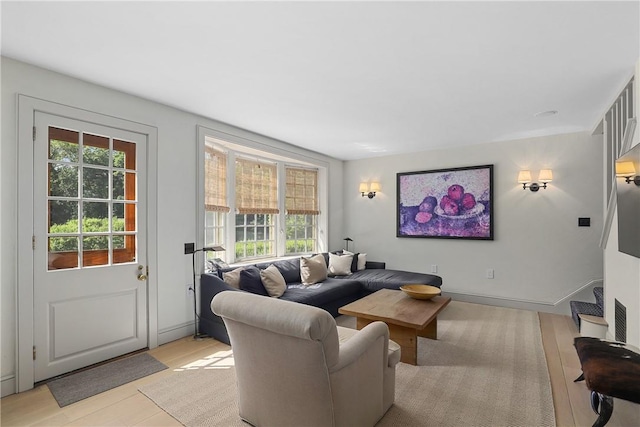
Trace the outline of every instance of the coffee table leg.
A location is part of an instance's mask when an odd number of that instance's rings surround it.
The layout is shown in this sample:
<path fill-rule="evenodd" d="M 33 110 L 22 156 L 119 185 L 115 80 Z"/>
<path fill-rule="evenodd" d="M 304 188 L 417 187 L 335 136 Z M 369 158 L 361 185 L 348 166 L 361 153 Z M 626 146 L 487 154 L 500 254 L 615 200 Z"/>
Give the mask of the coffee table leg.
<path fill-rule="evenodd" d="M 390 339 L 397 343 L 401 348 L 401 357 L 400 361 L 408 364 L 417 365 L 417 331 L 413 329 L 391 324 L 387 324 L 389 329 Z M 356 328 L 360 330 L 373 321 L 365 318 L 356 318 Z"/>
<path fill-rule="evenodd" d="M 358 317 L 357 319 L 356 317 L 356 329 L 359 330 L 363 329 L 363 328 L 374 321 L 367 319 Z"/>
<path fill-rule="evenodd" d="M 417 331 L 418 336 L 431 339 L 437 340 L 437 318 L 435 318 L 421 330 Z"/>
<path fill-rule="evenodd" d="M 396 342 L 401 348 L 401 357 L 400 361 L 408 364 L 417 365 L 417 334 L 415 329 L 394 325 L 389 325 L 390 339 Z"/>

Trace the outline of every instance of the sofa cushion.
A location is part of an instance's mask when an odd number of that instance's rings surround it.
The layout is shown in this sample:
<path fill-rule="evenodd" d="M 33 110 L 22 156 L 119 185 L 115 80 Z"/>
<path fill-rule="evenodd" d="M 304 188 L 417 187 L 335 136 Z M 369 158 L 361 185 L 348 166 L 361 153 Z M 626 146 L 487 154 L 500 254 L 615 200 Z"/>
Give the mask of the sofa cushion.
<path fill-rule="evenodd" d="M 282 260 L 274 262 L 273 265 L 277 267 L 287 283 L 301 282 L 300 267 L 300 258 L 293 258 L 295 259 Z"/>
<path fill-rule="evenodd" d="M 246 266 L 240 273 L 240 289 L 253 293 L 261 295 L 268 296 L 268 293 L 262 283 L 260 273 L 260 269 L 254 266 Z"/>
<path fill-rule="evenodd" d="M 243 267 L 239 267 L 235 269 L 227 272 L 223 272 L 222 275 L 222 279 L 228 284 L 233 287 L 237 289 L 239 289 L 240 279 L 240 272 L 245 268 Z"/>
<path fill-rule="evenodd" d="M 354 255 L 341 255 L 337 254 L 329 253 L 329 264 L 328 268 L 329 274 L 334 275 L 348 275 L 352 273 L 351 266 L 353 261 Z"/>
<path fill-rule="evenodd" d="M 324 308 L 332 301 L 352 296 L 356 299 L 361 295 L 362 287 L 361 283 L 355 280 L 328 278 L 322 282 L 310 286 L 299 284 L 289 284 L 286 292 L 279 298 L 283 300 L 292 301 Z"/>
<path fill-rule="evenodd" d="M 260 275 L 262 283 L 268 294 L 272 297 L 280 297 L 285 291 L 287 286 L 286 285 L 285 280 L 280 271 L 275 265 L 271 265 L 265 269 L 260 271 Z"/>
<path fill-rule="evenodd" d="M 397 289 L 401 286 L 407 284 L 425 284 L 438 287 L 442 286 L 442 278 L 435 275 L 394 270 L 380 269 L 368 269 L 359 271 L 348 276 L 342 276 L 348 278 L 343 280 L 358 280 L 368 292 L 374 292 L 383 288 L 392 289 Z"/>
<path fill-rule="evenodd" d="M 308 258 L 302 257 L 300 259 L 300 275 L 302 284 L 307 285 L 311 285 L 322 281 L 327 278 L 327 268 L 324 257 L 320 254 Z"/>

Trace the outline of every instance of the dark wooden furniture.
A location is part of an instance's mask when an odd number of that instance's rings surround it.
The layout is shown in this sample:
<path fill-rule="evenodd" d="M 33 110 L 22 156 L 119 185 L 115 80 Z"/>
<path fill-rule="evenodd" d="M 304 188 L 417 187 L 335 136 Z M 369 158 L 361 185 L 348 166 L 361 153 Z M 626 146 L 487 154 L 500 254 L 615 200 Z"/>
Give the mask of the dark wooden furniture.
<path fill-rule="evenodd" d="M 640 404 L 640 354 L 624 344 L 588 337 L 576 337 L 574 343 L 582 368 L 583 373 L 576 381 L 585 380 L 587 386 L 591 393 L 591 407 L 599 415 L 592 427 L 602 427 L 609 421 L 613 411 L 613 398 L 619 398 Z"/>

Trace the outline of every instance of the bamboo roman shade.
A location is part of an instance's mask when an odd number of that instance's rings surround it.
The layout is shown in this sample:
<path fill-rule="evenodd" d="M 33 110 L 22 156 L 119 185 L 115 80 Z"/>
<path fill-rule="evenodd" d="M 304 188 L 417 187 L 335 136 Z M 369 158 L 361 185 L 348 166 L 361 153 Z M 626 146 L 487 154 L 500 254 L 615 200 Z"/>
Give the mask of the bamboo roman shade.
<path fill-rule="evenodd" d="M 205 210 L 217 212 L 229 212 L 230 209 L 227 202 L 226 192 L 227 178 L 227 158 L 226 154 L 213 148 L 209 145 L 205 143 L 205 187 Z"/>
<path fill-rule="evenodd" d="M 319 215 L 317 186 L 318 174 L 317 170 L 288 167 L 286 169 L 286 190 L 285 205 L 287 214 Z"/>
<path fill-rule="evenodd" d="M 242 214 L 279 214 L 277 192 L 277 165 L 257 160 L 250 160 L 242 158 L 236 158 L 236 181 L 235 185 L 236 191 L 236 205 L 237 213 Z"/>

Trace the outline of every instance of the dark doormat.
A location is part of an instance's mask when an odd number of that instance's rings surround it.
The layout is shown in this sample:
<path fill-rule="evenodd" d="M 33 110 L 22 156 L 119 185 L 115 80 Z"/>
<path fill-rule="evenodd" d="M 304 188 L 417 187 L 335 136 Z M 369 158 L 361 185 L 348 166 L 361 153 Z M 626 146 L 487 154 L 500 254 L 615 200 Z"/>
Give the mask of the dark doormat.
<path fill-rule="evenodd" d="M 146 353 L 142 353 L 133 356 L 121 359 L 79 372 L 48 382 L 47 385 L 60 407 L 63 407 L 127 383 L 163 370 L 168 367 Z"/>

